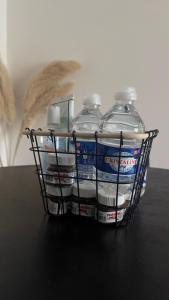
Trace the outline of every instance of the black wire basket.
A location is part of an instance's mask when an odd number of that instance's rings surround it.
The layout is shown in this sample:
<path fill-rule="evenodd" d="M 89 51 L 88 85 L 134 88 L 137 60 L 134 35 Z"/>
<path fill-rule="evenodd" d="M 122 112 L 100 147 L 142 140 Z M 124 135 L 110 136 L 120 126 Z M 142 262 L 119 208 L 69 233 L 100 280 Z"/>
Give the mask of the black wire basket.
<path fill-rule="evenodd" d="M 139 202 L 148 163 L 153 140 L 158 134 L 158 130 L 153 130 L 142 133 L 127 133 L 123 132 L 117 133 L 97 133 L 59 132 L 53 130 L 43 131 L 40 129 L 36 130 L 27 128 L 23 134 L 27 136 L 30 140 L 31 145 L 30 149 L 33 153 L 44 209 L 47 214 L 59 217 L 65 215 L 73 215 L 90 218 L 97 222 L 111 224 L 115 226 L 126 225 L 131 218 Z M 91 178 L 83 177 L 83 173 L 79 172 L 79 157 L 87 155 L 91 157 L 94 162 L 95 175 Z M 113 153 L 100 153 L 99 146 L 101 141 L 110 141 L 110 145 L 115 141 L 117 150 Z M 95 147 L 95 151 L 90 154 L 78 149 L 79 140 L 88 141 L 93 140 Z M 102 176 L 100 170 L 100 164 L 108 162 L 113 174 L 111 178 Z M 58 150 L 57 143 L 59 138 L 64 138 L 66 147 L 64 150 Z M 135 146 L 133 152 L 126 155 L 126 145 L 132 145 L 137 143 L 137 147 Z M 50 139 L 51 147 L 44 148 L 42 141 L 45 138 Z M 124 176 L 126 169 L 130 176 Z"/>

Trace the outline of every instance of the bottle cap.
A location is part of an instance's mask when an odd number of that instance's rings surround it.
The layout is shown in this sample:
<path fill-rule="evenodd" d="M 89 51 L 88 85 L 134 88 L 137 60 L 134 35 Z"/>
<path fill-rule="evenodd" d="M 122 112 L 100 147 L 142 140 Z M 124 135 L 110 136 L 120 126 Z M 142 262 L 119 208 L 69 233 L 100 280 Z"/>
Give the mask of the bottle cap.
<path fill-rule="evenodd" d="M 48 109 L 47 122 L 48 126 L 51 125 L 56 125 L 60 124 L 60 107 L 53 104 L 51 105 L 50 105 Z"/>
<path fill-rule="evenodd" d="M 133 101 L 136 101 L 137 100 L 137 96 L 136 89 L 133 87 L 128 87 L 124 88 L 124 89 L 120 91 L 115 94 L 115 100 Z"/>
<path fill-rule="evenodd" d="M 88 97 L 85 99 L 84 98 L 83 104 L 86 105 L 92 104 L 99 105 L 100 107 L 101 103 L 101 96 L 98 94 L 92 94 L 92 95 Z"/>
<path fill-rule="evenodd" d="M 108 191 L 106 192 L 105 188 L 104 190 L 100 188 L 98 192 L 98 202 L 103 205 L 108 206 L 116 206 L 116 193 L 113 193 Z M 124 203 L 126 199 L 125 195 L 119 192 L 118 194 L 118 198 L 117 205 L 119 206 L 123 204 L 124 204 Z"/>
<path fill-rule="evenodd" d="M 82 181 L 84 182 L 79 182 L 79 197 L 82 198 L 96 198 L 96 188 L 93 183 Z M 73 195 L 78 197 L 78 187 L 77 183 L 73 185 Z"/>
<path fill-rule="evenodd" d="M 62 191 L 62 196 L 65 197 L 72 195 L 72 186 L 67 187 L 63 186 L 59 187 L 61 186 L 51 185 L 47 184 L 46 186 L 46 190 L 47 194 L 54 196 L 55 196 L 61 197 L 61 189 Z"/>
<path fill-rule="evenodd" d="M 73 154 L 69 154 L 65 153 L 64 154 L 60 153 L 57 154 L 58 161 L 58 165 L 61 166 L 74 166 L 75 164 L 75 156 Z M 53 165 L 57 165 L 56 154 L 54 153 L 48 153 L 48 163 Z"/>

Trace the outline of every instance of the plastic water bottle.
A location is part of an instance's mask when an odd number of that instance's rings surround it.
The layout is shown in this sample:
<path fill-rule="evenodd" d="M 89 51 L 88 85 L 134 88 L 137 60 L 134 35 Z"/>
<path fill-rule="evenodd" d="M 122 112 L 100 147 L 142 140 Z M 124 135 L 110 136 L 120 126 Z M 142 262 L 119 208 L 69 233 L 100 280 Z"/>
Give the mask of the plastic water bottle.
<path fill-rule="evenodd" d="M 74 97 L 72 94 L 67 96 L 62 97 L 58 97 L 55 102 L 48 107 L 47 118 L 47 129 L 45 130 L 54 130 L 60 132 L 69 132 L 72 121 L 74 114 Z M 64 152 L 70 151 L 70 147 L 69 138 L 65 137 L 56 137 L 55 139 L 56 143 L 56 147 L 57 151 Z M 48 137 L 42 137 L 41 142 L 41 144 L 44 150 L 46 150 L 54 152 L 55 150 L 55 146 L 53 141 L 51 137 L 50 136 Z"/>
<path fill-rule="evenodd" d="M 47 121 L 47 127 L 50 131 L 51 130 L 61 131 L 60 126 L 60 107 L 54 104 L 53 104 L 48 107 Z M 48 137 L 41 137 L 41 146 L 43 150 L 50 152 L 55 152 L 55 146 L 53 140 L 51 136 L 46 136 Z M 56 137 L 55 139 L 56 143 L 56 147 L 57 151 L 66 151 L 67 143 L 67 141 L 65 137 Z M 49 164 L 48 159 L 48 153 L 42 152 L 42 169 L 45 174 Z M 62 131 L 66 131 L 63 127 Z"/>
<path fill-rule="evenodd" d="M 62 215 L 67 213 L 70 207 L 70 202 L 74 180 L 74 170 L 75 160 L 74 155 L 68 152 L 69 141 L 67 137 L 61 137 L 57 136 L 54 138 L 51 136 L 43 136 L 41 146 L 44 152 L 41 152 L 42 162 L 43 178 L 41 174 L 41 178 L 45 182 L 47 198 L 48 203 L 48 207 L 50 214 L 55 215 Z M 50 130 L 54 130 L 60 132 L 67 131 L 67 121 L 63 122 L 62 120 L 64 116 L 61 112 L 61 105 L 56 104 L 52 104 L 48 109 L 47 121 L 47 125 Z M 66 103 L 64 103 L 65 109 L 66 107 Z"/>
<path fill-rule="evenodd" d="M 138 113 L 135 108 L 135 102 L 137 99 L 136 89 L 132 87 L 128 87 L 119 92 L 115 94 L 115 103 L 113 107 L 103 116 L 101 126 L 101 132 L 105 133 L 120 132 L 126 132 L 141 133 L 145 131 L 145 127 L 143 121 Z M 98 150 L 99 155 L 104 155 L 104 158 L 98 160 L 98 175 L 100 180 L 111 181 L 115 183 L 100 183 L 99 187 L 105 191 L 108 195 L 112 194 L 116 194 L 118 167 L 120 145 L 119 144 L 119 140 L 115 139 L 99 139 Z M 136 171 L 136 167 L 139 153 L 141 145 L 141 142 L 136 140 L 123 140 L 123 144 L 121 152 L 122 157 L 120 161 L 120 170 L 119 183 L 124 183 L 119 185 L 119 191 L 120 195 L 126 195 L 126 197 L 130 198 Z M 112 154 L 115 157 L 111 157 Z"/>
<path fill-rule="evenodd" d="M 83 103 L 83 108 L 77 116 L 73 119 L 72 124 L 72 129 L 76 131 L 77 132 L 85 132 L 94 133 L 95 131 L 99 131 L 100 122 L 102 115 L 99 109 L 101 104 L 101 98 L 98 94 L 94 94 L 84 100 Z M 87 140 L 85 139 L 77 138 L 76 143 L 76 149 L 78 153 L 77 159 L 78 173 L 78 177 L 82 179 L 91 179 L 95 178 L 94 171 L 95 173 L 95 140 L 90 140 L 92 139 Z"/>

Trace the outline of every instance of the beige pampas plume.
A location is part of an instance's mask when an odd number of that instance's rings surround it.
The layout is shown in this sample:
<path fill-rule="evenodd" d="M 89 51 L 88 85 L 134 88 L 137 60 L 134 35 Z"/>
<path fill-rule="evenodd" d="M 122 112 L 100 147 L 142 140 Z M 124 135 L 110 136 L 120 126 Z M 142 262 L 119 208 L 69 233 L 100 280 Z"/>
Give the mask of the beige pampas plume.
<path fill-rule="evenodd" d="M 1 108 L 0 116 L 3 121 L 11 123 L 14 121 L 16 114 L 15 102 L 15 98 L 13 90 L 13 86 L 8 74 L 8 72 L 6 66 L 2 63 L 0 61 L 0 110 Z"/>
<path fill-rule="evenodd" d="M 74 61 L 58 61 L 56 62 L 50 63 L 47 67 L 42 70 L 38 75 L 34 77 L 25 95 L 24 102 L 23 101 L 24 111 L 25 113 L 29 113 L 29 111 L 36 101 L 42 97 L 43 97 L 44 93 L 46 93 L 46 90 L 49 90 L 56 86 L 56 85 L 68 75 L 74 72 L 79 69 L 80 69 L 80 65 L 78 62 Z M 65 91 L 66 95 L 67 91 Z M 57 92 L 56 95 L 57 97 Z"/>
<path fill-rule="evenodd" d="M 1 90 L 0 93 L 0 120 L 3 120 L 4 118 L 4 99 L 1 93 Z"/>
<path fill-rule="evenodd" d="M 2 62 L 0 59 L 0 122 L 1 120 L 0 125 L 1 126 L 0 130 L 1 134 L 0 138 L 1 142 L 0 149 L 1 153 L 0 154 L 1 161 L 1 165 L 9 165 L 10 158 L 11 154 L 11 137 L 10 135 L 12 126 L 16 116 L 16 112 L 15 99 L 12 82 L 9 76 L 8 71 L 6 67 Z"/>
<path fill-rule="evenodd" d="M 81 67 L 79 63 L 75 61 L 57 61 L 50 64 L 46 67 L 38 74 L 34 77 L 30 84 L 23 100 L 23 107 L 24 115 L 23 120 L 21 126 L 13 158 L 13 163 L 15 158 L 16 154 L 21 138 L 22 132 L 26 127 L 30 127 L 34 119 L 39 115 L 44 112 L 47 107 L 51 102 L 55 98 L 69 94 L 73 87 L 73 82 L 64 83 L 62 82 L 65 77 L 76 71 Z"/>
<path fill-rule="evenodd" d="M 22 125 L 22 130 L 26 128 L 26 127 L 30 127 L 30 126 L 32 122 L 35 118 L 36 117 L 45 111 L 46 108 L 51 102 L 55 97 L 59 97 L 63 96 L 67 94 L 71 91 L 73 87 L 73 83 L 69 82 L 60 86 L 61 85 L 56 85 L 56 86 L 51 88 L 51 89 L 44 92 L 43 97 L 41 95 L 39 98 L 37 96 L 37 101 L 34 103 L 30 109 L 28 114 L 26 115 Z M 41 99 L 40 99 L 41 97 L 43 98 Z"/>

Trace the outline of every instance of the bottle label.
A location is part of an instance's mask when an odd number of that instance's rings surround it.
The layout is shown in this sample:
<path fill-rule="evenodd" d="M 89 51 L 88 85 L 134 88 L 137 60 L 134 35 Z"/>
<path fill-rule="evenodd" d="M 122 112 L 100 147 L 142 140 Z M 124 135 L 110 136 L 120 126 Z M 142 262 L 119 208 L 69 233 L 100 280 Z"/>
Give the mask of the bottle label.
<path fill-rule="evenodd" d="M 80 165 L 94 165 L 95 163 L 95 142 L 93 141 L 86 141 L 78 140 L 80 141 L 76 141 L 77 160 L 77 163 Z"/>
<path fill-rule="evenodd" d="M 116 175 L 117 177 L 118 171 L 119 168 L 119 174 L 122 175 L 127 175 L 129 176 L 135 174 L 136 172 L 138 157 L 140 152 L 140 148 L 123 148 L 121 149 L 120 158 L 120 163 L 119 160 L 119 156 L 120 148 L 107 145 L 99 143 L 98 146 L 98 154 L 97 165 L 99 173 L 99 175 L 105 179 L 111 179 L 111 175 Z"/>
<path fill-rule="evenodd" d="M 66 214 L 68 210 L 69 202 L 65 202 L 62 204 L 63 203 L 58 204 L 57 202 L 54 202 L 49 199 L 48 200 L 48 208 L 50 213 L 54 215 L 61 215 Z"/>
<path fill-rule="evenodd" d="M 46 178 L 45 176 L 45 181 L 51 183 L 56 184 L 60 184 L 58 183 L 65 185 L 63 184 L 68 185 L 73 184 L 74 180 L 74 172 L 57 172 L 47 171 Z"/>
<path fill-rule="evenodd" d="M 102 223 L 115 223 L 116 221 L 116 213 L 115 209 L 114 211 L 107 212 L 100 210 L 98 210 L 98 221 Z M 122 210 L 117 211 L 117 222 L 122 221 L 122 220 L 124 216 L 124 212 L 125 214 L 126 209 L 122 209 Z M 97 216 L 96 217 L 97 219 Z"/>
<path fill-rule="evenodd" d="M 79 210 L 79 203 L 77 202 L 72 202 L 72 208 L 71 210 L 72 214 L 76 215 L 80 215 L 82 216 L 94 218 L 95 214 L 95 205 L 91 205 L 84 203 L 80 203 L 80 213 Z"/>

